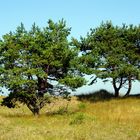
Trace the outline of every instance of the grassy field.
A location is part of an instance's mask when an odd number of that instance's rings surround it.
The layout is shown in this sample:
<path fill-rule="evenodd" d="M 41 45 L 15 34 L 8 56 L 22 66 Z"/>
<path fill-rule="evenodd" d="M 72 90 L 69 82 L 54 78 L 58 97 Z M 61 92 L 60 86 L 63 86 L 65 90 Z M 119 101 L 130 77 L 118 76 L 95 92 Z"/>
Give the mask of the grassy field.
<path fill-rule="evenodd" d="M 41 111 L 41 115 L 38 117 L 34 117 L 31 113 L 26 106 L 20 105 L 22 107 L 13 109 L 9 109 L 0 105 L 0 140 L 140 140 L 140 99 L 136 98 L 116 99 L 112 99 L 104 101 L 93 102 L 89 101 L 78 101 L 77 99 L 73 98 L 69 105 L 68 112 L 64 114 L 64 107 L 66 104 L 66 102 L 60 100 L 55 103 L 48 105 Z"/>

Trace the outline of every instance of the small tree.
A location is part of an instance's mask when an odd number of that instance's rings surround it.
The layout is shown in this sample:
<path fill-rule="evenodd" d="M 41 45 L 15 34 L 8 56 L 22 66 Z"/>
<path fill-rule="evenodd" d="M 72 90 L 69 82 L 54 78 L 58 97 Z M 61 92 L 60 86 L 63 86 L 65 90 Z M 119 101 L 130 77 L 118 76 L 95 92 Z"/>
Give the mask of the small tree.
<path fill-rule="evenodd" d="M 70 28 L 67 28 L 64 20 L 62 20 L 57 23 L 55 23 L 51 20 L 48 21 L 48 26 L 41 30 L 39 27 L 34 24 L 33 25 L 30 31 L 27 31 L 22 23 L 15 32 L 11 32 L 3 36 L 3 38 L 0 43 L 0 79 L 1 85 L 7 88 L 10 93 L 8 97 L 4 98 L 2 104 L 11 107 L 15 106 L 16 101 L 20 101 L 22 103 L 26 104 L 29 109 L 31 110 L 34 115 L 38 115 L 41 108 L 48 102 L 50 102 L 48 95 L 48 89 L 53 88 L 51 81 L 55 80 L 56 81 L 63 81 L 63 84 L 66 84 L 71 87 L 78 87 L 84 84 L 84 80 L 78 79 L 76 74 L 71 71 L 72 66 L 71 65 L 71 60 L 78 55 L 77 54 L 76 50 L 69 45 L 67 38 L 70 33 Z M 73 80 L 71 82 L 65 82 Z M 69 79 L 66 78 L 69 77 Z"/>

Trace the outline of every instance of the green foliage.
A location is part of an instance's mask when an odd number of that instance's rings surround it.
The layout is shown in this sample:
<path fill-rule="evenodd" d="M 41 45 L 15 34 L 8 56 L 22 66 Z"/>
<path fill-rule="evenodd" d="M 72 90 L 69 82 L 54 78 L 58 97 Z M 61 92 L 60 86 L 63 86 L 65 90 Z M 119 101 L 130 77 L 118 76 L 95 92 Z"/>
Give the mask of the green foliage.
<path fill-rule="evenodd" d="M 79 103 L 78 106 L 79 110 L 83 110 L 86 109 L 86 104 L 83 102 Z"/>
<path fill-rule="evenodd" d="M 132 25 L 128 26 L 124 25 L 121 27 L 115 26 L 110 22 L 105 22 L 107 23 L 103 23 L 98 27 L 94 29 L 91 29 L 90 33 L 88 33 L 86 38 L 82 38 L 82 36 L 79 42 L 75 40 L 73 41 L 76 46 L 79 47 L 82 52 L 82 54 L 80 58 L 80 62 L 83 63 L 83 72 L 89 74 L 96 74 L 97 77 L 103 79 L 111 78 L 112 79 L 112 83 L 115 91 L 115 96 L 119 96 L 119 91 L 123 86 L 128 85 L 128 89 L 127 94 L 129 94 L 131 89 L 132 85 L 131 81 L 137 79 L 139 72 L 139 62 L 140 58 L 138 53 L 140 46 L 139 39 L 140 41 L 140 31 L 139 33 L 140 27 L 138 26 L 134 26 Z"/>
<path fill-rule="evenodd" d="M 85 79 L 79 76 L 75 76 L 69 75 L 65 77 L 66 78 L 60 79 L 60 81 L 61 83 L 65 85 L 69 85 L 68 86 L 73 88 L 80 87 L 84 84 L 86 83 Z"/>
<path fill-rule="evenodd" d="M 37 113 L 38 115 L 40 109 L 45 105 L 45 102 L 47 102 L 45 94 L 49 88 L 53 88 L 53 85 L 49 82 L 54 80 L 57 81 L 62 81 L 64 79 L 69 81 L 61 82 L 65 85 L 68 84 L 69 87 L 75 88 L 81 86 L 84 82 L 82 79 L 81 81 L 79 76 L 77 80 L 76 78 L 71 76 L 70 72 L 73 67 L 71 64 L 72 59 L 77 58 L 77 52 L 74 48 L 70 47 L 70 43 L 69 43 L 67 38 L 70 33 L 70 28 L 67 28 L 64 19 L 55 24 L 52 20 L 48 20 L 48 26 L 41 29 L 37 26 L 34 23 L 32 27 L 28 32 L 22 23 L 17 29 L 15 32 L 11 32 L 3 36 L 3 40 L 0 41 L 0 80 L 1 86 L 6 87 L 10 92 L 9 96 L 4 99 L 3 104 L 9 107 L 14 107 L 15 101 L 19 101 L 26 104 L 33 114 Z M 68 76 L 68 74 L 71 78 L 72 82 L 70 82 L 70 78 L 64 78 Z M 76 79 L 77 84 L 73 84 Z"/>
<path fill-rule="evenodd" d="M 85 119 L 85 115 L 83 113 L 80 113 L 76 114 L 76 115 L 72 121 L 71 119 L 70 125 L 72 125 L 77 124 L 75 125 L 79 124 L 82 124 L 83 123 Z"/>
<path fill-rule="evenodd" d="M 63 115 L 68 112 L 68 109 L 65 107 L 64 106 L 60 107 L 57 111 L 56 114 L 61 115 Z"/>

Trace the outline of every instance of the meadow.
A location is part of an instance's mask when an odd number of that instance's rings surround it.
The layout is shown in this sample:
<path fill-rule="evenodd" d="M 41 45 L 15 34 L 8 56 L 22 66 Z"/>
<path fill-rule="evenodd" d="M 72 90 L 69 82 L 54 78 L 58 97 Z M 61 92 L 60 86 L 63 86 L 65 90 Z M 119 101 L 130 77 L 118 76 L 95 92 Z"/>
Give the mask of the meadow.
<path fill-rule="evenodd" d="M 72 97 L 72 99 L 69 103 L 67 113 L 65 109 L 67 102 L 61 99 L 56 100 L 52 103 L 44 107 L 41 111 L 40 116 L 37 117 L 33 116 L 26 106 L 19 104 L 17 108 L 11 109 L 0 105 L 0 140 L 140 140 L 140 98 L 133 97 L 116 99 L 94 101 L 85 99 L 79 100 L 75 97 Z"/>

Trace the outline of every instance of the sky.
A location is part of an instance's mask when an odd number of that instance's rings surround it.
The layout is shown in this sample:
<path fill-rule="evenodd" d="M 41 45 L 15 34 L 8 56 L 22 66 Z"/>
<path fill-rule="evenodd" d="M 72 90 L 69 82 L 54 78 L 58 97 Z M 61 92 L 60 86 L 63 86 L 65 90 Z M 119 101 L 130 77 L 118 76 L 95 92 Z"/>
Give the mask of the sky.
<path fill-rule="evenodd" d="M 0 7 L 0 36 L 10 31 L 14 31 L 18 25 L 22 22 L 23 22 L 25 26 L 28 30 L 34 22 L 41 27 L 46 26 L 47 24 L 48 19 L 51 19 L 57 22 L 59 20 L 63 18 L 67 21 L 67 26 L 72 27 L 71 35 L 75 37 L 84 36 L 88 32 L 90 28 L 93 28 L 99 26 L 102 21 L 111 20 L 114 24 L 121 25 L 122 23 L 139 25 L 140 21 L 140 7 L 139 9 L 140 1 L 138 0 L 1 0 Z"/>
<path fill-rule="evenodd" d="M 22 22 L 23 22 L 26 28 L 30 29 L 31 25 L 35 22 L 38 26 L 43 27 L 47 25 L 48 18 L 49 19 L 51 19 L 56 22 L 62 19 L 66 20 L 67 26 L 72 28 L 71 32 L 71 36 L 77 38 L 81 36 L 86 36 L 87 32 L 92 28 L 99 26 L 102 21 L 106 22 L 104 21 L 110 20 L 116 25 L 122 25 L 122 23 L 131 24 L 137 25 L 140 24 L 140 0 L 1 0 L 0 7 L 0 38 L 2 38 L 2 36 L 10 31 L 15 31 L 16 27 Z M 97 89 L 101 87 L 107 88 L 108 89 L 112 91 L 111 85 L 107 84 L 102 84 L 104 83 L 100 82 L 99 83 L 96 87 Z M 140 85 L 136 84 L 135 84 L 134 88 L 131 92 L 135 93 L 139 92 L 138 88 Z M 84 87 L 79 91 L 88 91 L 86 90 L 90 87 Z M 96 88 L 94 84 L 93 89 Z"/>

